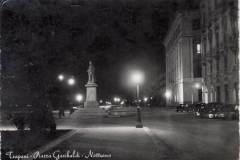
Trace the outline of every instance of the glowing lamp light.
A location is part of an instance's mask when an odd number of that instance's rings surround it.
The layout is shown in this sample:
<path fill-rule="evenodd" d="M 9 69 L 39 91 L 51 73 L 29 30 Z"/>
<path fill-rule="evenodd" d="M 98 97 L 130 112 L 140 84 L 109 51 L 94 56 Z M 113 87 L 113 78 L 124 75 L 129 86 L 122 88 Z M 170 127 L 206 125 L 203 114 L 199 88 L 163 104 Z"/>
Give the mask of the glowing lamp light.
<path fill-rule="evenodd" d="M 166 90 L 165 95 L 165 96 L 168 100 L 170 98 L 172 94 L 170 90 Z"/>
<path fill-rule="evenodd" d="M 83 96 L 81 94 L 77 94 L 75 97 L 76 101 L 81 102 L 83 100 Z"/>
<path fill-rule="evenodd" d="M 131 77 L 132 82 L 136 84 L 141 84 L 142 83 L 144 78 L 143 79 L 143 74 L 141 72 L 137 71 L 138 72 L 133 73 Z"/>
<path fill-rule="evenodd" d="M 196 83 L 195 86 L 196 89 L 199 89 L 200 88 L 200 84 L 198 83 Z"/>
<path fill-rule="evenodd" d="M 120 98 L 116 97 L 114 97 L 114 102 L 120 102 Z"/>
<path fill-rule="evenodd" d="M 69 78 L 71 79 L 68 79 L 68 84 L 71 86 L 75 84 L 75 80 L 73 78 Z"/>
<path fill-rule="evenodd" d="M 59 80 L 62 81 L 63 81 L 65 77 L 63 76 L 65 75 L 60 74 L 58 77 Z"/>
<path fill-rule="evenodd" d="M 144 102 L 147 102 L 148 100 L 148 98 L 146 97 L 144 97 Z"/>

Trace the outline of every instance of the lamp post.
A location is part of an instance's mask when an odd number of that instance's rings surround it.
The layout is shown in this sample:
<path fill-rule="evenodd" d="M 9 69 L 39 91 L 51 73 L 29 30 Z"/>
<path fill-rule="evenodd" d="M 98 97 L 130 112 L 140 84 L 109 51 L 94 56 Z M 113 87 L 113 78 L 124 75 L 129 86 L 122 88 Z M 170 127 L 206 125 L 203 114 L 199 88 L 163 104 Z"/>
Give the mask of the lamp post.
<path fill-rule="evenodd" d="M 75 99 L 76 101 L 80 103 L 82 101 L 83 97 L 81 94 L 76 94 Z"/>
<path fill-rule="evenodd" d="M 201 87 L 202 89 L 202 87 L 200 83 L 195 83 L 194 88 L 197 89 L 198 93 L 198 101 L 201 102 L 202 100 L 202 96 L 201 93 L 202 95 L 202 91 Z M 201 89 L 200 93 L 199 92 L 200 88 Z"/>
<path fill-rule="evenodd" d="M 137 93 L 136 92 L 137 96 L 137 123 L 136 128 L 142 128 L 143 126 L 141 116 L 141 111 L 139 103 L 139 97 L 140 87 L 139 87 L 140 85 L 143 81 L 143 74 L 139 71 L 137 71 L 133 73 L 131 77 L 132 82 L 136 85 L 136 89 Z"/>
<path fill-rule="evenodd" d="M 69 78 L 67 82 L 68 82 L 68 85 L 73 86 L 75 83 L 75 79 L 73 78 Z"/>
<path fill-rule="evenodd" d="M 133 73 L 131 78 L 132 82 L 136 85 L 136 91 L 137 101 L 139 101 L 139 95 L 140 89 L 140 85 L 143 81 L 143 74 L 139 71 L 137 71 Z"/>
<path fill-rule="evenodd" d="M 166 101 L 168 105 L 170 99 L 172 95 L 172 92 L 171 91 L 167 89 L 165 93 Z"/>
<path fill-rule="evenodd" d="M 148 97 L 144 97 L 144 99 L 143 99 L 145 103 L 145 108 L 147 105 Z"/>

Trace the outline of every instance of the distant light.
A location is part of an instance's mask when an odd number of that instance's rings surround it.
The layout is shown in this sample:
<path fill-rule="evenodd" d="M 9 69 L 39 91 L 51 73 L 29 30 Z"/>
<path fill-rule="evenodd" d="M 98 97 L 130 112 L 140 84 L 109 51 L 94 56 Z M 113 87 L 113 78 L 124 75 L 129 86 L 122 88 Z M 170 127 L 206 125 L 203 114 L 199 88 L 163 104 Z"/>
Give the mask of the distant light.
<path fill-rule="evenodd" d="M 123 101 L 122 100 L 120 104 L 122 105 L 126 102 Z"/>
<path fill-rule="evenodd" d="M 73 85 L 75 84 L 75 80 L 73 78 L 69 78 L 71 79 L 68 79 L 68 84 L 72 86 Z"/>
<path fill-rule="evenodd" d="M 121 101 L 119 97 L 114 97 L 114 102 L 120 102 Z"/>
<path fill-rule="evenodd" d="M 83 96 L 81 94 L 77 94 L 75 97 L 76 101 L 81 102 L 83 100 Z"/>
<path fill-rule="evenodd" d="M 131 75 L 131 79 L 133 83 L 137 84 L 141 84 L 142 83 L 144 78 L 143 79 L 144 76 L 142 75 L 144 74 L 139 71 L 137 71 L 135 72 Z"/>
<path fill-rule="evenodd" d="M 141 100 L 137 100 L 140 102 L 141 102 Z"/>
<path fill-rule="evenodd" d="M 148 101 L 148 97 L 144 97 L 144 102 L 147 102 Z"/>
<path fill-rule="evenodd" d="M 98 101 L 101 103 L 103 103 L 103 100 Z"/>
<path fill-rule="evenodd" d="M 65 75 L 60 74 L 58 77 L 59 80 L 62 81 L 63 81 L 65 77 L 63 76 Z"/>
<path fill-rule="evenodd" d="M 197 53 L 200 54 L 201 52 L 201 45 L 199 44 L 197 44 Z"/>
<path fill-rule="evenodd" d="M 199 83 L 196 83 L 195 86 L 196 89 L 199 89 L 201 87 Z"/>
<path fill-rule="evenodd" d="M 170 98 L 172 94 L 170 90 L 166 90 L 165 95 L 165 96 L 168 100 Z"/>
<path fill-rule="evenodd" d="M 154 97 L 150 97 L 151 101 L 153 98 Z"/>

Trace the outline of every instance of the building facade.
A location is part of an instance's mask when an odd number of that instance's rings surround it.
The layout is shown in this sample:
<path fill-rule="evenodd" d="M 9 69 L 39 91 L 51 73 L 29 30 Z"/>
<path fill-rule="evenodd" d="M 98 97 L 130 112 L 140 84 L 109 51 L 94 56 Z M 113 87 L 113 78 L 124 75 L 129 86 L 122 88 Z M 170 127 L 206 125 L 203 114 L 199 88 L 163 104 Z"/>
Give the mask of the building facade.
<path fill-rule="evenodd" d="M 178 12 L 175 17 L 166 36 L 164 41 L 166 56 L 166 91 L 167 105 L 171 105 L 183 103 L 193 103 L 202 101 L 202 86 L 203 82 L 201 72 L 201 53 L 200 18 L 200 14 L 199 10 L 190 11 L 186 11 Z"/>
<path fill-rule="evenodd" d="M 237 6 L 237 0 L 202 0 L 200 4 L 201 24 L 202 64 L 202 73 L 204 81 L 203 90 L 203 101 L 206 103 L 213 102 L 217 102 L 233 104 L 239 103 L 238 100 L 238 92 L 239 78 L 238 69 L 239 65 L 238 56 L 238 35 Z"/>

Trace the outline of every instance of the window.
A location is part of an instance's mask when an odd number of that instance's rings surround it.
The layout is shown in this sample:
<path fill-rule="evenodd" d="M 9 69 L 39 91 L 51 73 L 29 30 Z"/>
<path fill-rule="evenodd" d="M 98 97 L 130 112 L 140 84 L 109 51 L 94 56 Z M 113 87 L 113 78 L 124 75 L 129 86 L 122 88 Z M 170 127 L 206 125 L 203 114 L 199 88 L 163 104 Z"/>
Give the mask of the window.
<path fill-rule="evenodd" d="M 215 10 L 217 8 L 217 4 L 218 4 L 217 0 L 214 0 L 214 4 Z"/>
<path fill-rule="evenodd" d="M 220 86 L 217 86 L 217 102 L 220 102 L 221 97 Z"/>
<path fill-rule="evenodd" d="M 195 30 L 199 30 L 200 28 L 200 19 L 195 19 L 193 20 L 192 21 L 192 29 Z"/>
<path fill-rule="evenodd" d="M 203 40 L 203 54 L 206 54 L 206 40 Z"/>
<path fill-rule="evenodd" d="M 194 50 L 193 59 L 193 73 L 195 78 L 197 77 L 201 77 L 202 75 L 201 59 L 201 54 L 200 56 L 201 50 L 201 48 L 200 43 L 195 43 L 195 47 L 196 46 Z"/>
<path fill-rule="evenodd" d="M 227 60 L 228 62 L 228 59 L 226 55 L 224 58 L 224 71 L 227 72 L 228 64 Z"/>
<path fill-rule="evenodd" d="M 219 46 L 219 32 L 216 32 L 216 47 L 218 50 Z"/>
<path fill-rule="evenodd" d="M 217 58 L 216 61 L 216 66 L 217 74 L 219 74 L 219 58 Z"/>
<path fill-rule="evenodd" d="M 238 91 L 239 85 L 240 84 L 236 83 L 234 85 L 235 94 L 236 102 L 234 103 L 239 104 L 239 92 Z"/>
<path fill-rule="evenodd" d="M 198 101 L 201 102 L 202 102 L 202 89 L 198 89 Z"/>
<path fill-rule="evenodd" d="M 212 70 L 213 72 L 212 66 L 212 62 L 210 62 L 210 75 L 212 75 Z"/>
<path fill-rule="evenodd" d="M 225 103 L 227 103 L 229 98 L 228 91 L 228 85 L 226 84 L 224 85 L 225 95 Z"/>
<path fill-rule="evenodd" d="M 206 24 L 206 13 L 204 12 L 202 16 L 202 26 L 204 27 Z"/>
<path fill-rule="evenodd" d="M 197 53 L 200 54 L 201 52 L 201 46 L 199 42 L 197 45 Z"/>
<path fill-rule="evenodd" d="M 208 36 L 209 44 L 209 51 L 211 55 L 212 53 L 212 33 L 210 32 Z"/>

